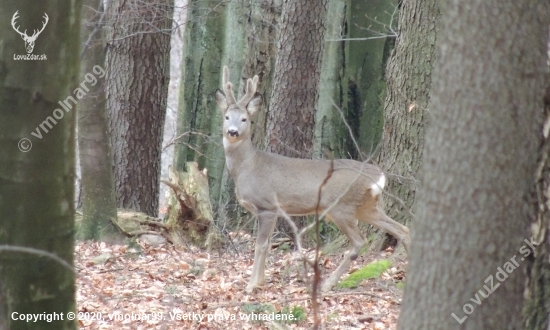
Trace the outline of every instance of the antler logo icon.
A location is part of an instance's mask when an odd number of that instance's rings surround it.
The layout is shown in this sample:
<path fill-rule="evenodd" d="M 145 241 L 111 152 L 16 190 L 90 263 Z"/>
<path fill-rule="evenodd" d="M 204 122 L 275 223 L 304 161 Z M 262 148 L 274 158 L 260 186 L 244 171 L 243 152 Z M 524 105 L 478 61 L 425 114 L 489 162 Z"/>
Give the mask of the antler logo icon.
<path fill-rule="evenodd" d="M 49 18 L 47 14 L 45 12 L 43 17 L 45 20 L 41 29 L 39 30 L 34 30 L 34 32 L 32 36 L 28 36 L 26 33 L 27 30 L 23 31 L 25 32 L 20 32 L 18 26 L 16 26 L 16 21 L 18 17 L 18 11 L 16 11 L 13 16 L 11 22 L 11 24 L 14 30 L 20 34 L 24 41 L 26 50 L 29 54 L 33 51 L 36 39 L 44 29 L 47 24 L 49 20 Z"/>

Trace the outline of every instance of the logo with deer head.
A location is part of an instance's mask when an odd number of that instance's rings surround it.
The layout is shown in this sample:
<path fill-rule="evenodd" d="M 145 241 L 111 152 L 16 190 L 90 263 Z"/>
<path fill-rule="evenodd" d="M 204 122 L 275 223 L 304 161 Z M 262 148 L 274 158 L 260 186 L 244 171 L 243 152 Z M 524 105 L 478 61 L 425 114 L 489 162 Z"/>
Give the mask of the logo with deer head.
<path fill-rule="evenodd" d="M 18 16 L 18 11 L 16 11 L 13 16 L 11 22 L 11 24 L 14 30 L 21 35 L 25 43 L 25 47 L 28 54 L 32 53 L 33 50 L 35 45 L 35 42 L 37 38 L 44 29 L 48 23 L 49 19 L 48 15 L 45 12 L 43 17 L 44 21 L 42 27 L 40 30 L 34 30 L 32 36 L 27 35 L 26 32 L 26 28 L 24 32 L 19 31 L 19 27 L 17 26 L 16 25 L 16 21 L 19 17 Z"/>

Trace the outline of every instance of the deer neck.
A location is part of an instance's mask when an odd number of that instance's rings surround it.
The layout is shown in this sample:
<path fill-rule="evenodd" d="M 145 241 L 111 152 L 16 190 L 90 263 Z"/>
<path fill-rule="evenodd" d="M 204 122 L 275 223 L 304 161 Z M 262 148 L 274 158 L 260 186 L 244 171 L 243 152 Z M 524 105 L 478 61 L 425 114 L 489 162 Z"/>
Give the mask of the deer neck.
<path fill-rule="evenodd" d="M 250 138 L 241 140 L 236 142 L 229 142 L 224 136 L 223 142 L 226 160 L 226 163 L 232 178 L 235 179 L 239 172 L 239 169 L 249 162 L 253 160 L 257 152 L 256 148 L 254 147 Z"/>

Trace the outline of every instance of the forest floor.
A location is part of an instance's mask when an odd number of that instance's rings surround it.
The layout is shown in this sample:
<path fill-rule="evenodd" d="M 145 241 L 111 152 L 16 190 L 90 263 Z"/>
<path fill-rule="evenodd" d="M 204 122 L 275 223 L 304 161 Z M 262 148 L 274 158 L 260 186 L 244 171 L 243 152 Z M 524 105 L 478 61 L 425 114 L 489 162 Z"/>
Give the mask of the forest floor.
<path fill-rule="evenodd" d="M 176 248 L 169 244 L 150 246 L 139 241 L 132 246 L 89 242 L 77 242 L 75 249 L 75 264 L 77 268 L 77 313 L 81 329 L 312 329 L 314 320 L 311 297 L 303 278 L 304 269 L 302 261 L 296 259 L 296 254 L 272 248 L 266 267 L 267 284 L 250 294 L 244 292 L 251 271 L 253 254 L 253 241 L 248 235 L 244 243 L 245 249 L 207 253 L 193 248 Z M 395 329 L 403 291 L 405 262 L 395 259 L 389 269 L 376 278 L 362 281 L 355 289 L 337 289 L 319 297 L 320 307 L 320 317 L 323 329 Z M 373 261 L 391 258 L 392 250 L 360 256 L 352 265 L 350 273 Z M 342 255 L 320 256 L 321 269 L 324 277 L 338 265 Z"/>

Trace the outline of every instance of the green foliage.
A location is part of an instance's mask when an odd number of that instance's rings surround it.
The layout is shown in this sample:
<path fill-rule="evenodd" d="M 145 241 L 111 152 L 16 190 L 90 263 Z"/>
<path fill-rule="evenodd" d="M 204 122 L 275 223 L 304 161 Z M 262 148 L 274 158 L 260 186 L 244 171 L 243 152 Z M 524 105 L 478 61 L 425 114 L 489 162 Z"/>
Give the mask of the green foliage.
<path fill-rule="evenodd" d="M 259 314 L 276 312 L 276 311 L 275 307 L 271 304 L 267 303 L 263 304 L 257 304 L 247 303 L 242 306 L 242 309 L 247 313 L 252 313 Z"/>
<path fill-rule="evenodd" d="M 401 289 L 399 290 L 404 290 L 405 286 L 405 283 L 403 282 L 397 282 L 396 284 L 396 288 Z"/>
<path fill-rule="evenodd" d="M 173 295 L 174 295 L 180 292 L 180 291 L 177 286 L 166 286 L 164 289 L 166 293 Z"/>
<path fill-rule="evenodd" d="M 381 260 L 370 263 L 357 271 L 353 273 L 348 277 L 340 282 L 338 286 L 340 288 L 354 288 L 358 286 L 360 282 L 364 280 L 378 277 L 385 271 L 390 267 L 391 263 L 387 260 Z"/>
<path fill-rule="evenodd" d="M 291 249 L 290 244 L 286 243 L 284 243 L 282 244 L 278 247 L 279 252 L 280 251 L 285 252 L 289 252 Z"/>
<path fill-rule="evenodd" d="M 204 269 L 201 265 L 197 265 L 192 267 L 191 268 L 189 272 L 189 273 L 195 276 L 201 276 L 204 271 Z"/>
<path fill-rule="evenodd" d="M 293 320 L 285 321 L 282 322 L 289 323 L 299 323 L 299 322 L 307 319 L 307 314 L 305 310 L 302 306 L 298 306 L 296 305 L 291 308 L 289 307 L 285 307 L 282 309 L 280 314 L 292 314 L 293 316 Z"/>
<path fill-rule="evenodd" d="M 136 251 L 141 253 L 142 252 L 142 248 L 140 244 L 137 242 L 137 238 L 135 237 L 131 237 L 129 238 L 125 238 L 124 241 L 124 245 L 125 243 L 128 247 L 128 250 Z"/>

